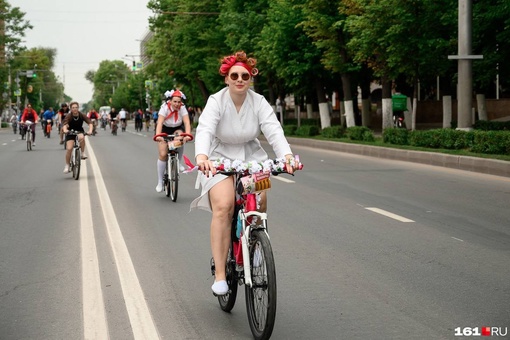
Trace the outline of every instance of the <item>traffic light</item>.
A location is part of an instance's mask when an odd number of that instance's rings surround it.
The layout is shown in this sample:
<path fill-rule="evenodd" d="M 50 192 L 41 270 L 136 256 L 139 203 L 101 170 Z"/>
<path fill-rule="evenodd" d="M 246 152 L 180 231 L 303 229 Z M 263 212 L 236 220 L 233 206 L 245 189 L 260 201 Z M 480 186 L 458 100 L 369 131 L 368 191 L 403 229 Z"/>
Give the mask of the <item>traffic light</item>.
<path fill-rule="evenodd" d="M 136 64 L 134 60 L 133 59 L 132 66 L 132 71 L 136 71 Z"/>
<path fill-rule="evenodd" d="M 27 70 L 26 73 L 26 77 L 29 78 L 37 78 L 37 75 L 35 70 Z"/>

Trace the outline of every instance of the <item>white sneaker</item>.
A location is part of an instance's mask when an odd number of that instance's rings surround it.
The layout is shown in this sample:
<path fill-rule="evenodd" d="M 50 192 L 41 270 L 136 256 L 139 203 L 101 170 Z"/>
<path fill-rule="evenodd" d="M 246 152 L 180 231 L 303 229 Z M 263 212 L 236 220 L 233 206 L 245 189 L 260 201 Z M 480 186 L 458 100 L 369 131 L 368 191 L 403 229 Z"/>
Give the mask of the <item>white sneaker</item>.
<path fill-rule="evenodd" d="M 156 191 L 159 193 L 163 191 L 163 183 L 158 183 L 157 188 L 156 186 Z"/>
<path fill-rule="evenodd" d="M 180 172 L 183 172 L 185 169 L 186 168 L 182 165 L 180 165 L 179 168 Z"/>
<path fill-rule="evenodd" d="M 226 295 L 228 292 L 228 286 L 226 281 L 225 280 L 221 280 L 219 281 L 215 281 L 211 288 L 214 294 L 217 295 Z"/>
<path fill-rule="evenodd" d="M 36 146 L 35 142 L 32 142 L 32 146 Z"/>
<path fill-rule="evenodd" d="M 69 173 L 70 172 L 69 167 L 69 165 L 66 165 L 63 171 L 63 173 Z"/>

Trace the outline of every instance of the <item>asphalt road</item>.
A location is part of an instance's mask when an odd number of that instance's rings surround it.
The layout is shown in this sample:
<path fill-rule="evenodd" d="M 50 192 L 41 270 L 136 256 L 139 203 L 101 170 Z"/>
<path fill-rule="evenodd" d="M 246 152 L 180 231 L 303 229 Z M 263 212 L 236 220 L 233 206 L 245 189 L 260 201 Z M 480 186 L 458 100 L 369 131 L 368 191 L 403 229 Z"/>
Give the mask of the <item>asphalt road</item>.
<path fill-rule="evenodd" d="M 277 267 L 278 303 L 273 339 L 454 339 L 458 328 L 489 326 L 510 329 L 510 204 L 510 178 L 419 164 L 349 154 L 294 145 L 292 150 L 300 156 L 306 168 L 295 176 L 275 177 L 269 197 L 269 229 Z M 0 339 L 78 339 L 82 338 L 141 339 L 251 339 L 246 314 L 243 286 L 232 314 L 222 312 L 211 292 L 209 232 L 210 213 L 189 211 L 189 204 L 199 193 L 194 189 L 195 175 L 182 175 L 177 203 L 155 192 L 157 150 L 150 133 L 135 134 L 130 125 L 128 131 L 115 137 L 104 131 L 88 139 L 92 147 L 81 177 L 77 182 L 63 173 L 64 151 L 55 138 L 43 139 L 39 128 L 34 152 L 26 152 L 25 143 L 4 128 L 0 133 Z M 186 145 L 186 154 L 193 156 L 193 145 Z"/>

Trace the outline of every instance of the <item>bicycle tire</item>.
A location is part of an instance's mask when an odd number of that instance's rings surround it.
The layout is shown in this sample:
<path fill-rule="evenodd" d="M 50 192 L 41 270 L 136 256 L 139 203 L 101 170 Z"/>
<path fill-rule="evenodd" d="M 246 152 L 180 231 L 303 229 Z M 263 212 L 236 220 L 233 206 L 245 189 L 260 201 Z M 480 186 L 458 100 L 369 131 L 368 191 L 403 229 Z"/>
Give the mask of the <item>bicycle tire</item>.
<path fill-rule="evenodd" d="M 169 178 L 170 190 L 170 195 L 173 202 L 176 202 L 178 193 L 179 168 L 178 160 L 177 157 L 171 157 L 170 160 L 170 174 Z"/>
<path fill-rule="evenodd" d="M 236 271 L 236 266 L 235 257 L 233 254 L 233 246 L 231 242 L 227 258 L 226 267 L 226 279 L 229 289 L 227 294 L 223 295 L 217 297 L 220 305 L 221 309 L 226 312 L 230 312 L 233 308 L 235 304 L 237 295 L 238 285 L 238 279 Z"/>
<path fill-rule="evenodd" d="M 246 305 L 249 324 L 254 338 L 258 340 L 270 338 L 275 324 L 277 298 L 276 273 L 273 254 L 269 238 L 265 230 L 253 230 L 251 233 L 250 261 L 252 280 L 252 287 L 246 286 L 245 291 Z"/>
<path fill-rule="evenodd" d="M 27 147 L 27 151 L 31 151 L 32 149 L 32 136 L 30 131 L 26 133 L 26 139 Z"/>
<path fill-rule="evenodd" d="M 75 180 L 77 180 L 79 179 L 81 164 L 81 152 L 80 148 L 76 148 L 78 149 L 75 149 L 75 162 L 73 170 L 73 176 Z"/>
<path fill-rule="evenodd" d="M 170 175 L 169 171 L 170 165 L 170 161 L 169 159 L 166 163 L 164 175 L 163 180 L 164 180 L 163 184 L 164 182 L 165 193 L 168 198 L 170 195 Z"/>

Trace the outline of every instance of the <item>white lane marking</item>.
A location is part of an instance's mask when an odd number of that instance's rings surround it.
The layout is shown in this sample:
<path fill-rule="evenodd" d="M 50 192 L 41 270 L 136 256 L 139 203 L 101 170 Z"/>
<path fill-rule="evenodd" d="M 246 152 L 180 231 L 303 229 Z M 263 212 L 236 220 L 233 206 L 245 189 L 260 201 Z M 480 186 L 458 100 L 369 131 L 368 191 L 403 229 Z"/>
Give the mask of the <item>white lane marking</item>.
<path fill-rule="evenodd" d="M 146 301 L 133 264 L 119 225 L 107 190 L 98 164 L 97 163 L 91 143 L 88 143 L 89 154 L 101 205 L 109 238 L 116 264 L 125 302 L 133 333 L 135 339 L 160 339 L 159 335 L 150 311 Z"/>
<path fill-rule="evenodd" d="M 91 212 L 91 208 L 86 165 L 82 163 L 80 183 L 80 208 L 82 263 L 82 287 L 83 309 L 84 335 L 84 339 L 108 339 L 108 328 L 101 286 L 100 273 Z"/>
<path fill-rule="evenodd" d="M 286 183 L 295 183 L 295 181 L 289 179 L 284 177 L 281 175 L 279 176 L 271 176 L 271 179 L 276 179 Z"/>
<path fill-rule="evenodd" d="M 464 240 L 454 237 L 450 237 L 453 239 L 461 242 L 464 242 Z"/>
<path fill-rule="evenodd" d="M 7 143 L 3 143 L 2 146 L 9 145 Z"/>
<path fill-rule="evenodd" d="M 412 222 L 416 222 L 414 221 L 387 211 L 385 211 L 385 210 L 373 207 L 366 207 L 365 209 L 372 211 L 393 219 L 403 222 L 407 223 Z"/>

